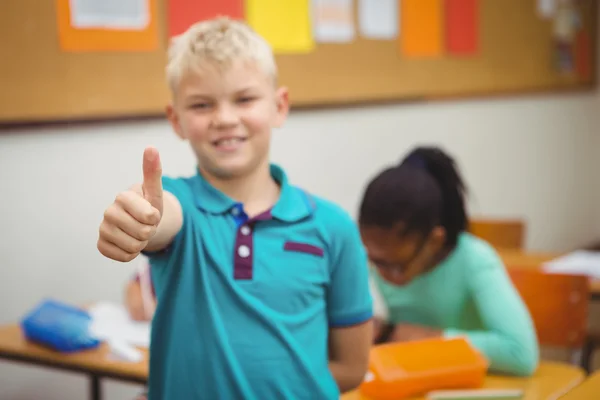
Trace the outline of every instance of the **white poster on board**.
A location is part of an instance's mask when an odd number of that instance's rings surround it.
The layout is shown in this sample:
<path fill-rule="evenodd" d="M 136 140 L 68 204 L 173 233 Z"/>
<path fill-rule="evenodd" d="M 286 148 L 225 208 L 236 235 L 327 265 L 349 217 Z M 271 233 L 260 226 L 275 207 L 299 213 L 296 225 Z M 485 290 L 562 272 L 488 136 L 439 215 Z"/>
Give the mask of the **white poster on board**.
<path fill-rule="evenodd" d="M 372 39 L 393 40 L 397 38 L 399 34 L 399 19 L 400 13 L 398 0 L 358 0 L 358 19 L 360 35 L 366 38 Z"/>
<path fill-rule="evenodd" d="M 150 16 L 148 0 L 70 0 L 71 24 L 73 27 L 81 29 L 102 29 L 125 30 L 144 30 L 148 25 L 150 21 Z"/>

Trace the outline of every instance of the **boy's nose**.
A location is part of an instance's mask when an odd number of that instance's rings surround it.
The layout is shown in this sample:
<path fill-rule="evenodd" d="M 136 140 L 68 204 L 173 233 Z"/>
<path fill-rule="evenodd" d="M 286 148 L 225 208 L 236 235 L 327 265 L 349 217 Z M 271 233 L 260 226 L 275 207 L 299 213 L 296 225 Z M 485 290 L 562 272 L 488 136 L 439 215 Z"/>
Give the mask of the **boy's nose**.
<path fill-rule="evenodd" d="M 226 127 L 238 124 L 239 118 L 233 107 L 225 105 L 218 107 L 215 111 L 213 119 L 213 123 L 217 128 L 221 128 Z"/>

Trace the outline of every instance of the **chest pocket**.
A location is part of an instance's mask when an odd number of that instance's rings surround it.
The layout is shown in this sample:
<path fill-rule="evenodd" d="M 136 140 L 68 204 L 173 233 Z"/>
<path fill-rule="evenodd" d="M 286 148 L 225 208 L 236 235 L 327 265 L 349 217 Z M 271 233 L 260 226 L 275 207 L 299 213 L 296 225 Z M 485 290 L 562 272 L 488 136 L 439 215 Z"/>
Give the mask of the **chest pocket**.
<path fill-rule="evenodd" d="M 269 293 L 269 297 L 264 299 L 266 305 L 275 311 L 293 314 L 314 306 L 324 304 L 327 285 L 329 281 L 328 254 L 323 246 L 307 242 L 287 240 L 282 242 L 278 249 L 268 254 L 268 258 L 260 260 L 255 273 L 255 289 L 263 293 Z"/>
<path fill-rule="evenodd" d="M 284 251 L 311 254 L 318 257 L 324 257 L 324 249 L 318 246 L 307 243 L 292 241 L 286 241 L 284 244 Z"/>

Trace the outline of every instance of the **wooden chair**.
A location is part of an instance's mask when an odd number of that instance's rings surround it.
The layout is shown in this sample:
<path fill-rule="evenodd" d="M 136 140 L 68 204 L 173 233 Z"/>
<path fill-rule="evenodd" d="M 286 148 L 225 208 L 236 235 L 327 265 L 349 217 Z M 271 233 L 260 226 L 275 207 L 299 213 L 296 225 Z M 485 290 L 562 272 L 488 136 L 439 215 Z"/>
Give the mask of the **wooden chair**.
<path fill-rule="evenodd" d="M 581 364 L 588 374 L 592 373 L 592 369 L 593 358 L 595 351 L 600 348 L 600 332 L 591 332 L 588 336 L 586 343 L 583 348 L 583 351 Z"/>
<path fill-rule="evenodd" d="M 475 218 L 470 221 L 469 230 L 472 234 L 485 240 L 498 249 L 520 250 L 524 248 L 525 228 L 525 222 L 520 220 L 486 219 L 479 219 Z"/>
<path fill-rule="evenodd" d="M 600 349 L 600 331 L 593 331 L 588 333 L 588 339 L 583 351 L 582 362 L 583 367 L 585 368 L 588 374 L 592 372 L 592 368 L 593 358 L 595 352 Z M 594 241 L 587 245 L 582 247 L 582 249 L 592 251 L 596 251 L 600 252 L 600 241 Z M 593 294 L 593 301 L 598 301 L 596 294 Z"/>
<path fill-rule="evenodd" d="M 540 345 L 569 349 L 573 352 L 580 352 L 586 343 L 588 324 L 588 314 L 590 290 L 589 279 L 584 276 L 548 273 L 536 269 L 515 267 L 509 269 L 508 272 L 515 286 L 529 310 L 536 328 Z"/>

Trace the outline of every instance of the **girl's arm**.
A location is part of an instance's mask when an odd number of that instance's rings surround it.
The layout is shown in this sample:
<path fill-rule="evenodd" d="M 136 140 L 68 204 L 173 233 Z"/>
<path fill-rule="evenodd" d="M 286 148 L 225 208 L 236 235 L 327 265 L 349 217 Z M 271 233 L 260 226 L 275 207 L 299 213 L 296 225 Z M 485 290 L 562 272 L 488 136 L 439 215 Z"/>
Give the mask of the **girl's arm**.
<path fill-rule="evenodd" d="M 526 306 L 512 283 L 502 262 L 491 248 L 489 254 L 482 254 L 482 260 L 469 271 L 466 276 L 478 311 L 486 330 L 478 331 L 465 331 L 450 329 L 444 332 L 445 336 L 465 336 L 473 346 L 480 350 L 489 361 L 491 370 L 515 375 L 526 376 L 533 374 L 537 367 L 539 359 L 539 350 L 535 328 L 532 319 Z"/>

